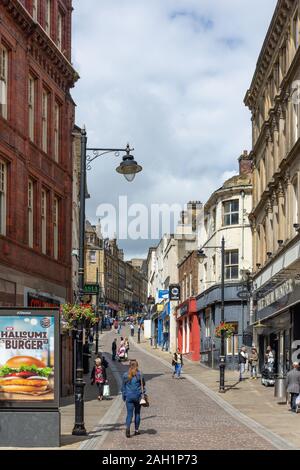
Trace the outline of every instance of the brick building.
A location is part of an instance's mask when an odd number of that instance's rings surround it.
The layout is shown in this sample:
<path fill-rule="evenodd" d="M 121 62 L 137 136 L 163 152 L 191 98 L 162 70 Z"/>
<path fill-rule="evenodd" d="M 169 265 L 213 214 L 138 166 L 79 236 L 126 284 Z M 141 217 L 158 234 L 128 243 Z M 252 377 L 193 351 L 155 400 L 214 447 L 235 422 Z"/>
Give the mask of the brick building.
<path fill-rule="evenodd" d="M 63 301 L 72 299 L 71 243 L 72 235 L 72 132 L 74 125 L 74 103 L 70 95 L 70 88 L 74 86 L 77 76 L 71 64 L 71 22 L 72 0 L 0 0 L 1 21 L 0 26 L 1 65 L 0 70 L 0 166 L 1 170 L 0 209 L 0 305 L 45 306 L 57 305 Z"/>
<path fill-rule="evenodd" d="M 72 299 L 72 133 L 74 126 L 74 103 L 70 95 L 70 91 L 78 77 L 71 64 L 71 24 L 72 0 L 0 0 L 0 219 L 0 306 L 51 307 Z M 73 348 L 71 336 L 61 335 L 62 366 L 61 377 L 61 394 L 65 395 L 73 391 Z"/>
<path fill-rule="evenodd" d="M 197 250 L 193 250 L 185 255 L 183 259 L 179 261 L 178 266 L 179 285 L 181 286 L 181 303 L 177 309 L 177 334 L 178 348 L 185 354 L 189 355 L 192 360 L 197 361 L 200 359 L 200 326 L 197 313 L 196 298 L 199 288 L 198 267 L 199 263 L 197 255 Z"/>

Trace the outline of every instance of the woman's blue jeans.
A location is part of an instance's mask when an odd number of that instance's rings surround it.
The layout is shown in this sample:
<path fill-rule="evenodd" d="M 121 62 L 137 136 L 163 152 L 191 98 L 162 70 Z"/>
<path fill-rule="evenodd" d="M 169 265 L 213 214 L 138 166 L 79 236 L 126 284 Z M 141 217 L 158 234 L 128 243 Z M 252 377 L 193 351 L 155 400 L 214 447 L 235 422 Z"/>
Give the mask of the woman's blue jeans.
<path fill-rule="evenodd" d="M 126 401 L 127 413 L 126 424 L 126 428 L 129 429 L 132 422 L 133 416 L 134 413 L 135 415 L 135 430 L 138 430 L 140 425 L 140 419 L 141 421 L 140 414 L 141 407 L 140 403 L 140 399 L 129 399 L 127 400 Z"/>

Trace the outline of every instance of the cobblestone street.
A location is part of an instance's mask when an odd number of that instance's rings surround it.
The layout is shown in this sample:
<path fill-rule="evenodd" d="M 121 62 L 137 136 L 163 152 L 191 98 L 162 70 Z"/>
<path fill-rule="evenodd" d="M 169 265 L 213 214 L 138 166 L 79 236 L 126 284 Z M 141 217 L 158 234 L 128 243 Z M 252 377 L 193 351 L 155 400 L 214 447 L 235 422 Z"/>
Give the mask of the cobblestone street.
<path fill-rule="evenodd" d="M 124 405 L 120 403 L 120 412 L 114 424 L 102 422 L 102 431 L 107 431 L 103 438 L 99 437 L 97 443 L 94 448 L 106 450 L 117 449 L 131 450 L 154 449 L 161 450 L 192 449 L 274 449 L 272 444 L 232 417 L 205 394 L 185 378 L 173 379 L 170 369 L 156 359 L 151 357 L 131 344 L 130 353 L 130 358 L 136 358 L 145 377 L 147 390 L 150 400 L 150 407 L 142 410 L 141 436 L 132 436 L 129 440 L 125 435 L 125 424 L 126 411 Z M 105 337 L 104 348 L 109 351 L 114 332 Z M 123 365 L 117 364 L 118 369 L 121 373 L 127 368 Z M 132 425 L 131 432 L 135 431 Z"/>

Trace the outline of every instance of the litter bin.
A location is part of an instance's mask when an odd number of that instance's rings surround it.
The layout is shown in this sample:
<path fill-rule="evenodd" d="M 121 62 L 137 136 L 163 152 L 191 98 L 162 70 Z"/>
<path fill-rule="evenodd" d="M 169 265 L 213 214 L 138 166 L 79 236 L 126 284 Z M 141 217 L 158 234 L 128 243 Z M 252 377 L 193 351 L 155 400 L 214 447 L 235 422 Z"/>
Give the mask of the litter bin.
<path fill-rule="evenodd" d="M 275 378 L 275 380 L 274 395 L 277 400 L 277 403 L 286 403 L 287 401 L 286 381 L 286 378 L 282 376 Z"/>

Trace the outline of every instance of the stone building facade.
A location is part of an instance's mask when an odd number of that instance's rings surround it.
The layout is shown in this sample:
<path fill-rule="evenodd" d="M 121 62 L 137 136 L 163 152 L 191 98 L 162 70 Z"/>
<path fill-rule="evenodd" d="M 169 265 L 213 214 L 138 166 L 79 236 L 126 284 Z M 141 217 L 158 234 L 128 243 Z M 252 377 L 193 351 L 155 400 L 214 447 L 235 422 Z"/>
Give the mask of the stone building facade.
<path fill-rule="evenodd" d="M 201 362 L 215 369 L 219 365 L 220 339 L 216 337 L 215 330 L 221 320 L 221 246 L 223 236 L 225 241 L 225 322 L 235 325 L 235 334 L 226 341 L 226 348 L 227 364 L 234 368 L 237 364 L 239 347 L 244 343 L 248 325 L 248 310 L 247 301 L 243 301 L 238 295 L 239 291 L 244 290 L 244 277 L 252 271 L 252 234 L 248 217 L 252 209 L 252 177 L 251 158 L 245 150 L 243 154 L 239 159 L 239 174 L 226 181 L 223 186 L 214 192 L 204 206 L 199 223 L 199 248 L 203 250 L 206 257 L 199 265 L 199 283 L 197 301 L 197 310 L 199 318 L 201 334 Z"/>
<path fill-rule="evenodd" d="M 254 309 L 252 320 L 254 326 L 255 340 L 260 350 L 260 360 L 263 365 L 263 351 L 270 344 L 275 352 L 277 372 L 284 372 L 290 367 L 293 341 L 300 338 L 300 317 L 298 312 L 300 305 L 299 271 L 300 265 L 299 199 L 300 189 L 300 117 L 299 94 L 300 64 L 300 6 L 298 0 L 279 0 L 277 5 L 262 48 L 251 84 L 245 98 L 245 103 L 251 111 L 252 121 L 253 148 L 251 155 L 253 162 L 253 209 L 251 216 L 253 235 L 253 259 L 254 275 L 253 279 Z"/>

